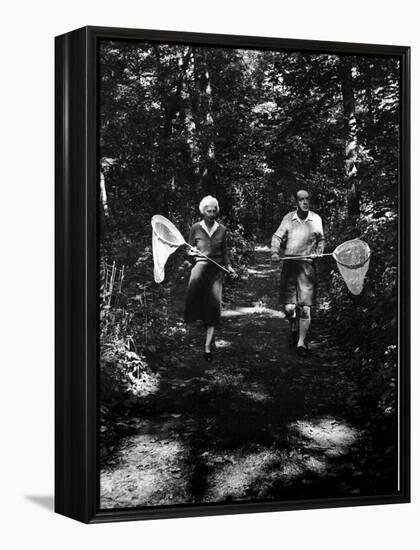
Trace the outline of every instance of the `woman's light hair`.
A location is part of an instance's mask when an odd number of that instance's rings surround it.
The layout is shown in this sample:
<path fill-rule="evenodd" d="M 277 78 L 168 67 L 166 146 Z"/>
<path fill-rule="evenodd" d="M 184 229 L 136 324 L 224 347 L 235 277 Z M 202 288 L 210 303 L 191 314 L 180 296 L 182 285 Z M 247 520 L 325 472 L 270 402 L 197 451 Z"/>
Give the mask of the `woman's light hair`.
<path fill-rule="evenodd" d="M 203 213 L 205 208 L 209 206 L 213 206 L 216 207 L 217 213 L 219 213 L 219 204 L 216 198 L 210 195 L 204 197 L 201 201 L 199 205 L 199 210 L 202 215 Z"/>

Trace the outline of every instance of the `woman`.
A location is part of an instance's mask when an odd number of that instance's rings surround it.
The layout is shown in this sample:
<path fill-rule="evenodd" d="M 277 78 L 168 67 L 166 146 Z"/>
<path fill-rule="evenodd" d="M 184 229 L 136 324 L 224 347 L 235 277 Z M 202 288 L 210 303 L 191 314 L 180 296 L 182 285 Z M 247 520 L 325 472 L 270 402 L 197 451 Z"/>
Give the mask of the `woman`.
<path fill-rule="evenodd" d="M 186 323 L 202 319 L 206 332 L 204 354 L 206 361 L 212 361 L 211 347 L 215 328 L 220 323 L 223 277 L 223 271 L 215 264 L 190 249 L 189 255 L 193 259 L 194 263 L 189 280 L 184 318 Z M 188 243 L 219 264 L 224 265 L 233 277 L 237 277 L 236 273 L 230 263 L 227 239 L 227 228 L 216 221 L 219 213 L 219 205 L 217 199 L 209 195 L 203 198 L 199 205 L 199 209 L 203 219 L 191 227 Z"/>

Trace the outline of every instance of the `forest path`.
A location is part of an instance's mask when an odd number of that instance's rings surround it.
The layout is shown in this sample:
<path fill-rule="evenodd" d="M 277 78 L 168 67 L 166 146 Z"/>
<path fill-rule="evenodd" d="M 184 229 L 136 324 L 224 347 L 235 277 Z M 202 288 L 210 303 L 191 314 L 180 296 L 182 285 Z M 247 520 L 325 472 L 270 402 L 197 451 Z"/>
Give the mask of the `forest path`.
<path fill-rule="evenodd" d="M 203 329 L 198 325 L 186 331 L 180 320 L 186 288 L 174 287 L 172 299 L 177 316 L 174 322 L 177 344 L 166 364 L 156 357 L 156 369 L 160 377 L 159 391 L 150 401 L 148 410 L 133 420 L 132 434 L 122 440 L 114 457 L 101 474 L 101 507 L 105 508 L 200 503 L 344 496 L 362 493 L 366 483 L 365 458 L 360 452 L 363 431 L 342 415 L 357 391 L 339 351 L 328 348 L 316 317 L 311 331 L 313 355 L 302 360 L 289 345 L 289 327 L 278 307 L 279 268 L 271 264 L 268 248 L 258 247 L 252 265 L 248 266 L 249 279 L 228 285 L 221 329 L 216 334 L 216 349 L 212 364 L 203 361 Z"/>

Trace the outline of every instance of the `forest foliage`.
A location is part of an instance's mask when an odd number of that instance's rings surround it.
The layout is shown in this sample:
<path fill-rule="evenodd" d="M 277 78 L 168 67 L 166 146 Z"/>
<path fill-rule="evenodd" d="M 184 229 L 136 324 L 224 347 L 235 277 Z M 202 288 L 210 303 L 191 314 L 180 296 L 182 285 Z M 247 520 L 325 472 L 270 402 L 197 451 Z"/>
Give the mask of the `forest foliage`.
<path fill-rule="evenodd" d="M 222 220 L 231 230 L 235 265 L 245 270 L 254 243 L 267 244 L 284 215 L 294 207 L 293 193 L 303 187 L 312 193 L 312 207 L 323 219 L 328 252 L 344 240 L 358 236 L 368 243 L 372 251 L 371 265 L 362 296 L 352 297 L 331 262 L 322 269 L 327 297 L 320 311 L 333 339 L 348 353 L 378 415 L 393 414 L 397 357 L 398 241 L 399 92 L 400 69 L 396 58 L 221 48 L 103 41 L 100 50 L 101 261 L 125 266 L 126 274 L 121 291 L 113 295 L 109 308 L 102 310 L 102 369 L 104 402 L 111 403 L 123 392 L 130 400 L 155 389 L 157 383 L 147 365 L 147 352 L 173 345 L 173 328 L 168 310 L 167 285 L 153 284 L 150 219 L 156 212 L 170 218 L 186 236 L 191 223 L 198 220 L 198 201 L 209 193 L 219 198 Z M 185 273 L 181 254 L 168 268 Z M 102 297 L 108 292 L 103 283 Z"/>

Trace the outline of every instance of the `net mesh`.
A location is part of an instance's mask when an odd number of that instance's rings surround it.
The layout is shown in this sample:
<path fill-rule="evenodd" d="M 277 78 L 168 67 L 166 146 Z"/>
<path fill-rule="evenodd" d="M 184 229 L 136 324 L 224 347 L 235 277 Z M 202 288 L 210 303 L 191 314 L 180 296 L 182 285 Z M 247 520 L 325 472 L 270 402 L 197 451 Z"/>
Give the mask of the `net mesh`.
<path fill-rule="evenodd" d="M 162 216 L 158 215 L 154 215 L 151 222 L 153 230 L 152 237 L 152 243 L 154 266 L 154 276 L 155 282 L 160 283 L 165 279 L 165 265 L 170 255 L 176 251 L 178 247 L 185 243 L 185 240 L 174 224 Z"/>
<path fill-rule="evenodd" d="M 333 256 L 337 263 L 338 268 L 350 292 L 355 295 L 359 295 L 362 291 L 365 277 L 369 268 L 370 260 L 370 248 L 365 242 L 359 239 L 355 239 L 345 242 L 338 246 L 334 251 Z"/>

